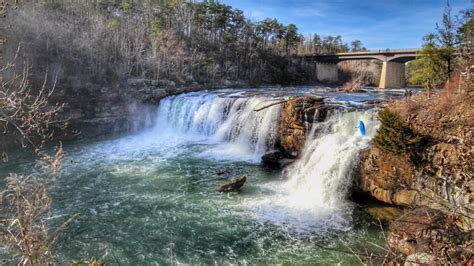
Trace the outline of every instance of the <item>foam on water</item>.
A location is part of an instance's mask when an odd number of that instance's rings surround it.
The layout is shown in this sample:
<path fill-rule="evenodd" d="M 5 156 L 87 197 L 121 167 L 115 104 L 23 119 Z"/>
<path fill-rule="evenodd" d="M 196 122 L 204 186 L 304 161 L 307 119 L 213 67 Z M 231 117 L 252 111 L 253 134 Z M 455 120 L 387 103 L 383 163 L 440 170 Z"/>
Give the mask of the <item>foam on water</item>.
<path fill-rule="evenodd" d="M 283 174 L 284 181 L 275 182 L 262 186 L 266 190 L 272 191 L 273 195 L 257 203 L 253 203 L 257 218 L 288 226 L 300 231 L 315 231 L 322 233 L 328 229 L 347 230 L 351 228 L 351 205 L 346 199 L 348 191 L 352 185 L 351 176 L 360 151 L 367 147 L 378 126 L 375 111 L 336 112 L 327 121 L 313 125 L 301 156 L 296 162 L 284 169 Z M 361 136 L 358 127 L 359 120 L 364 121 L 368 130 L 366 136 Z"/>
<path fill-rule="evenodd" d="M 202 156 L 213 159 L 259 162 L 264 154 L 274 147 L 280 106 L 273 106 L 258 112 L 254 109 L 273 101 L 271 99 L 263 96 L 245 97 L 239 97 L 228 95 L 221 95 L 209 93 L 195 93 L 170 97 L 163 99 L 160 104 L 155 132 L 160 135 L 176 134 L 187 140 L 199 138 L 205 138 L 208 143 L 220 143 L 224 144 L 203 152 Z"/>
<path fill-rule="evenodd" d="M 359 152 L 368 145 L 378 126 L 375 110 L 346 112 L 341 110 L 332 113 L 325 122 L 316 122 L 310 127 L 304 149 L 299 159 L 283 171 L 283 179 L 261 185 L 264 195 L 243 204 L 252 208 L 256 219 L 262 222 L 269 222 L 300 231 L 312 231 L 324 234 L 328 229 L 347 230 L 351 228 L 352 206 L 346 199 L 347 193 L 351 186 L 351 177 Z M 160 104 L 156 126 L 154 133 L 160 136 L 174 135 L 181 141 L 194 141 L 210 145 L 198 156 L 213 160 L 222 160 L 259 162 L 262 155 L 274 149 L 280 110 L 280 106 L 276 105 L 257 112 L 254 110 L 272 102 L 272 97 L 260 95 L 247 96 L 240 94 L 221 94 L 200 92 L 165 98 Z M 366 124 L 367 132 L 366 136 L 361 135 L 358 128 L 360 119 Z"/>
<path fill-rule="evenodd" d="M 121 138 L 64 143 L 68 158 L 63 163 L 62 177 L 50 192 L 54 202 L 52 223 L 59 225 L 67 218 L 77 213 L 82 215 L 66 228 L 57 249 L 64 265 L 72 259 L 99 257 L 109 264 L 115 263 L 148 265 L 159 264 L 170 264 L 169 252 L 170 242 L 174 245 L 173 251 L 176 261 L 185 264 L 335 264 L 341 261 L 341 254 L 315 248 L 315 243 L 338 248 L 340 237 L 358 244 L 367 237 L 367 220 L 346 200 L 352 170 L 357 159 L 357 153 L 367 145 L 374 134 L 377 125 L 374 111 L 336 111 L 324 122 L 312 124 L 301 158 L 283 172 L 281 179 L 278 172 L 268 172 L 257 165 L 262 155 L 275 149 L 280 105 L 275 105 L 257 112 L 255 110 L 287 97 L 289 93 L 285 87 L 280 94 L 272 90 L 227 90 L 183 94 L 163 99 L 156 113 L 155 127 L 145 132 Z M 247 182 L 240 193 L 223 194 L 216 191 L 216 186 L 224 179 L 231 178 L 246 174 Z M 347 108 L 366 108 L 346 103 L 346 99 L 360 100 L 363 94 L 351 95 L 334 94 L 336 103 Z M 360 118 L 366 123 L 367 137 L 361 137 L 357 128 Z M 14 168 L 29 173 L 31 164 Z M 348 255 L 344 260 L 348 265 L 355 261 Z M 0 169 L 5 176 L 11 168 Z"/>

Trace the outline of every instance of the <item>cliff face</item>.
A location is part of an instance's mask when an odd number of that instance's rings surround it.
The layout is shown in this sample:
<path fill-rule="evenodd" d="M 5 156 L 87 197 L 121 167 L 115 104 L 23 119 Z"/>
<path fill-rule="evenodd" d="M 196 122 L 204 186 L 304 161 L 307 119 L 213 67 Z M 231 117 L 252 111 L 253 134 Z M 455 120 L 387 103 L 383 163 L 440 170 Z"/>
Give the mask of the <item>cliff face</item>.
<path fill-rule="evenodd" d="M 315 97 L 297 97 L 283 103 L 282 106 L 279 122 L 278 133 L 279 137 L 278 138 L 277 144 L 282 152 L 295 156 L 299 155 L 303 148 L 307 133 L 310 129 L 313 122 L 318 121 L 324 121 L 327 115 L 328 107 L 324 105 L 323 98 Z"/>
<path fill-rule="evenodd" d="M 430 264 L 445 264 L 474 263 L 469 258 L 473 256 L 472 239 L 474 232 L 474 183 L 473 174 L 474 144 L 473 139 L 474 125 L 473 94 L 462 94 L 446 91 L 431 96 L 419 95 L 411 98 L 390 103 L 379 115 L 381 126 L 374 139 L 373 146 L 363 152 L 356 182 L 359 192 L 365 193 L 382 202 L 399 206 L 408 207 L 402 217 L 390 223 L 387 238 L 388 243 L 392 249 L 406 256 L 405 262 L 411 261 Z"/>
<path fill-rule="evenodd" d="M 94 137 L 102 135 L 118 133 L 131 132 L 150 126 L 153 122 L 155 110 L 161 99 L 168 96 L 191 91 L 202 88 L 196 86 L 182 87 L 177 87 L 172 81 L 162 80 L 134 79 L 129 79 L 126 83 L 122 83 L 108 86 L 102 86 L 90 83 L 85 83 L 73 78 L 64 81 L 64 88 L 58 88 L 54 95 L 54 100 L 61 102 L 65 102 L 65 107 L 63 111 L 64 116 L 70 119 L 71 129 L 79 130 L 82 137 Z"/>
<path fill-rule="evenodd" d="M 443 95 L 435 95 L 428 100 L 424 94 L 412 99 L 390 104 L 384 112 L 389 112 L 398 117 L 393 121 L 389 120 L 386 115 L 381 114 L 382 125 L 374 141 L 374 145 L 363 153 L 361 162 L 360 173 L 357 180 L 359 189 L 379 200 L 387 203 L 402 206 L 425 206 L 446 211 L 456 206 L 474 217 L 473 208 L 464 208 L 474 204 L 473 155 L 473 133 L 474 113 L 469 106 L 472 101 L 469 97 L 465 98 L 454 99 L 449 103 L 452 108 L 446 108 L 442 111 L 433 109 L 440 107 L 438 102 L 444 100 Z M 417 108 L 406 112 L 407 105 Z M 473 220 L 469 220 L 470 226 L 474 225 Z"/>

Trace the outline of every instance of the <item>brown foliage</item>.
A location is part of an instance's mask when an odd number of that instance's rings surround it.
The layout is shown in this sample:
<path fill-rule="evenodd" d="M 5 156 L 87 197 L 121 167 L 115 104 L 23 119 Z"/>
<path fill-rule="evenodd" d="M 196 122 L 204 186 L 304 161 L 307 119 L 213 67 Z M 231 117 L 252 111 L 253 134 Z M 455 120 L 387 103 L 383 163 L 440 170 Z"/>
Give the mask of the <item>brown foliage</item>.
<path fill-rule="evenodd" d="M 344 85 L 343 89 L 349 91 L 358 91 L 366 86 L 371 85 L 378 85 L 379 81 L 380 74 L 381 68 L 375 61 L 345 61 L 338 64 L 339 68 L 343 73 L 349 81 Z"/>
<path fill-rule="evenodd" d="M 55 82 L 50 89 L 46 87 L 47 81 L 47 73 L 41 87 L 37 90 L 33 90 L 30 80 L 30 67 L 26 64 L 23 69 L 19 74 L 15 72 L 15 67 L 20 49 L 20 45 L 13 60 L 0 69 L 0 84 L 1 88 L 0 95 L 0 125 L 3 129 L 4 134 L 8 133 L 13 130 L 20 133 L 25 147 L 29 144 L 36 148 L 44 144 L 54 136 L 55 130 L 60 131 L 66 130 L 67 122 L 59 118 L 59 114 L 64 105 L 60 104 L 50 105 L 49 100 L 55 89 Z M 13 76 L 9 79 L 5 80 L 9 75 Z"/>
<path fill-rule="evenodd" d="M 25 176 L 12 173 L 6 178 L 7 184 L 5 190 L 1 191 L 0 196 L 0 209 L 3 217 L 0 218 L 0 235 L 3 245 L 18 255 L 14 260 L 24 265 L 49 265 L 54 264 L 54 257 L 51 249 L 60 230 L 73 220 L 74 216 L 68 220 L 55 230 L 51 232 L 48 223 L 48 217 L 50 216 L 51 200 L 48 194 L 48 177 L 58 174 L 60 163 L 64 156 L 64 152 L 61 145 L 57 149 L 54 155 L 45 155 L 38 163 L 41 167 L 42 172 L 40 176 L 35 176 L 31 175 Z"/>
<path fill-rule="evenodd" d="M 437 140 L 450 143 L 457 142 L 472 146 L 473 142 L 474 116 L 473 99 L 471 95 L 467 94 L 462 94 L 458 92 L 456 83 L 459 78 L 454 78 L 446 85 L 446 89 L 431 95 L 421 94 L 410 97 L 403 101 L 394 101 L 388 104 L 389 109 L 397 111 L 402 120 L 409 124 L 416 131 L 424 135 L 429 135 L 433 137 Z"/>
<path fill-rule="evenodd" d="M 14 256 L 12 261 L 23 265 L 51 265 L 55 263 L 51 249 L 58 233 L 72 218 L 51 233 L 47 220 L 50 216 L 51 200 L 48 194 L 48 178 L 59 173 L 61 161 L 64 157 L 64 152 L 61 143 L 53 156 L 42 152 L 41 148 L 45 143 L 53 138 L 55 131 L 62 131 L 67 127 L 67 123 L 58 116 L 63 107 L 62 103 L 53 105 L 49 101 L 54 91 L 55 82 L 50 90 L 47 86 L 47 73 L 42 84 L 38 89 L 30 83 L 30 66 L 25 62 L 20 72 L 15 72 L 18 68 L 17 63 L 20 47 L 19 45 L 12 60 L 0 68 L 0 126 L 3 130 L 3 134 L 14 136 L 19 134 L 25 147 L 29 145 L 35 148 L 36 154 L 42 158 L 36 163 L 40 171 L 38 175 L 22 175 L 11 172 L 6 178 L 6 188 L 0 192 L 0 245 L 8 249 Z M 4 162 L 8 161 L 8 154 L 2 150 L 2 158 Z M 0 5 L 0 12 L 6 12 L 6 5 Z"/>

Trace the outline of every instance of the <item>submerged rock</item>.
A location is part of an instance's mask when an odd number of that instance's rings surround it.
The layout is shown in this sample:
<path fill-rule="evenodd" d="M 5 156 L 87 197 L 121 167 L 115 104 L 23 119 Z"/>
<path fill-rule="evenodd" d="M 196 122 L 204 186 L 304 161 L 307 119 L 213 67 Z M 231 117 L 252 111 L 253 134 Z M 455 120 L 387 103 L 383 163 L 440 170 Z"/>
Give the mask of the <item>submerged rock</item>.
<path fill-rule="evenodd" d="M 274 152 L 266 154 L 262 157 L 262 163 L 261 161 L 262 166 L 266 167 L 270 169 L 281 169 L 290 164 L 296 160 L 296 157 L 282 152 L 276 151 L 278 152 Z"/>
<path fill-rule="evenodd" d="M 246 176 L 243 176 L 238 178 L 224 184 L 220 185 L 218 189 L 216 189 L 220 192 L 230 192 L 238 190 L 243 186 L 246 181 Z"/>

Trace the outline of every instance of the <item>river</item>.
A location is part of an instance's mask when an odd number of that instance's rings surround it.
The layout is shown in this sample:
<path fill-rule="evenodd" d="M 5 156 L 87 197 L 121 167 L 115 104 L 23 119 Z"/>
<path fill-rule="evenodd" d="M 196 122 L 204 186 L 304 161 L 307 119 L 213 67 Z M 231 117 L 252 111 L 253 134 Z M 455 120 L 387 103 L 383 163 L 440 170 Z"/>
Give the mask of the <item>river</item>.
<path fill-rule="evenodd" d="M 152 116 L 154 126 L 137 134 L 99 139 L 68 142 L 64 144 L 67 155 L 62 168 L 61 177 L 56 179 L 50 193 L 53 199 L 52 224 L 57 224 L 74 214 L 80 214 L 60 235 L 56 249 L 61 263 L 97 256 L 109 264 L 142 265 L 167 264 L 291 264 L 298 263 L 313 264 L 358 263 L 347 247 L 365 247 L 368 242 L 383 243 L 382 233 L 378 225 L 358 206 L 347 199 L 352 182 L 352 172 L 360 151 L 368 146 L 378 127 L 375 109 L 365 101 L 401 96 L 404 91 L 378 92 L 370 89 L 364 93 L 338 93 L 322 88 L 315 91 L 308 87 L 263 89 L 233 89 L 197 92 L 164 98 Z M 327 119 L 308 128 L 311 133 L 301 157 L 282 171 L 269 171 L 260 166 L 260 157 L 274 148 L 280 105 L 275 105 L 258 112 L 253 110 L 282 99 L 290 95 L 318 95 L 328 97 L 327 101 L 342 106 L 341 110 L 332 112 Z M 0 169 L 2 176 L 11 171 L 28 173 L 33 166 L 32 158 L 20 153 L 11 156 L 20 159 Z M 223 181 L 243 175 L 248 177 L 242 191 L 225 194 L 216 191 L 216 186 Z M 360 120 L 365 121 L 367 136 L 362 136 L 357 127 Z"/>

